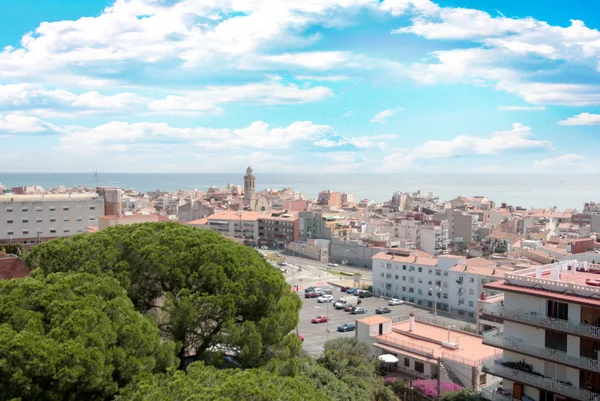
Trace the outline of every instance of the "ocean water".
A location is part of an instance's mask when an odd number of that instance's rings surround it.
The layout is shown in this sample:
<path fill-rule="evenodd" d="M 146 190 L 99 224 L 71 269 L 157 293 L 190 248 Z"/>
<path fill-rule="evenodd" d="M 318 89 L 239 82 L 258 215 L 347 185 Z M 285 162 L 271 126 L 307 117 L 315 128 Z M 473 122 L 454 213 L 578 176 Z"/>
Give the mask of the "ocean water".
<path fill-rule="evenodd" d="M 582 208 L 583 203 L 589 201 L 600 201 L 600 174 L 444 174 L 422 173 L 374 174 L 279 174 L 255 172 L 257 189 L 290 187 L 312 198 L 316 197 L 321 190 L 328 189 L 353 193 L 357 199 L 369 199 L 379 202 L 389 200 L 395 191 L 407 192 L 421 190 L 425 192 L 432 192 L 441 199 L 448 200 L 460 195 L 470 197 L 479 195 L 485 196 L 499 204 L 503 202 L 528 208 L 535 207 Z M 232 173 L 209 174 L 147 173 L 98 173 L 98 186 L 113 186 L 145 192 L 158 189 L 170 191 L 179 190 L 206 190 L 211 186 L 224 186 L 228 183 L 243 185 L 243 172 L 238 174 Z M 93 173 L 0 173 L 0 183 L 11 187 L 23 185 L 39 185 L 45 188 L 60 186 L 71 187 L 79 185 L 94 187 L 96 182 Z"/>

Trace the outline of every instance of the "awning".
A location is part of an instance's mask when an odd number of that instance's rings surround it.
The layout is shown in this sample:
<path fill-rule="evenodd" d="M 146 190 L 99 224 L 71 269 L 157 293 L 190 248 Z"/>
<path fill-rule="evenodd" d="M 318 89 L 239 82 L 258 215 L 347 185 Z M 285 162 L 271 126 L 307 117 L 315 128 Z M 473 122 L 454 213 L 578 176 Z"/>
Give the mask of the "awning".
<path fill-rule="evenodd" d="M 396 363 L 398 362 L 398 358 L 390 354 L 383 354 L 378 357 L 378 359 L 386 363 Z"/>
<path fill-rule="evenodd" d="M 387 351 L 385 352 L 392 353 L 398 355 L 402 355 L 410 358 L 424 362 L 430 363 L 437 364 L 437 360 L 430 358 L 411 352 L 401 349 L 382 344 L 378 343 L 374 343 L 373 346 L 381 349 Z"/>

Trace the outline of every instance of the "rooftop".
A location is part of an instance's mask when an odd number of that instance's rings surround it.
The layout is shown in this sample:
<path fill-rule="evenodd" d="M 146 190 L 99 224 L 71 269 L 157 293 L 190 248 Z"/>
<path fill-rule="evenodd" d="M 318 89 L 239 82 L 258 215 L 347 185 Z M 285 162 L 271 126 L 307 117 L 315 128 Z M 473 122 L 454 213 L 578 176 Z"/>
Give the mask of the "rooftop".
<path fill-rule="evenodd" d="M 487 284 L 484 287 L 504 291 L 524 293 L 531 295 L 565 299 L 575 303 L 600 306 L 600 265 L 574 260 L 570 261 L 563 261 L 552 264 L 537 266 L 514 272 L 506 273 L 504 281 Z"/>
<path fill-rule="evenodd" d="M 397 253 L 386 251 L 374 255 L 372 259 L 388 261 L 403 262 L 407 263 L 424 265 L 429 266 L 437 266 L 437 259 L 429 257 L 422 257 L 414 255 L 408 256 L 403 256 Z"/>
<path fill-rule="evenodd" d="M 100 197 L 95 193 L 74 193 L 70 194 L 27 194 L 23 195 L 5 194 L 0 194 L 0 202 L 31 202 L 54 201 L 78 201 L 96 199 Z"/>
<path fill-rule="evenodd" d="M 256 221 L 259 217 L 263 217 L 262 213 L 251 211 L 239 211 L 241 212 L 230 210 L 226 210 L 224 211 L 220 211 L 213 214 L 207 217 L 208 221 L 219 220 L 227 220 Z"/>
<path fill-rule="evenodd" d="M 409 332 L 409 321 L 406 320 L 392 325 L 392 332 L 374 337 L 379 340 L 388 342 L 390 345 L 395 343 L 399 345 L 402 344 L 402 348 L 408 349 L 420 354 L 424 352 L 435 358 L 444 358 L 453 359 L 466 364 L 475 365 L 481 364 L 482 360 L 494 357 L 499 352 L 495 348 L 482 344 L 481 337 L 446 328 L 414 321 L 414 330 Z M 456 344 L 456 349 L 441 345 L 447 342 L 450 336 L 450 343 Z"/>
<path fill-rule="evenodd" d="M 370 325 L 378 324 L 386 322 L 388 322 L 390 319 L 386 317 L 380 316 L 369 316 L 371 317 L 366 317 L 361 319 L 357 319 L 356 322 L 358 323 L 362 323 Z"/>

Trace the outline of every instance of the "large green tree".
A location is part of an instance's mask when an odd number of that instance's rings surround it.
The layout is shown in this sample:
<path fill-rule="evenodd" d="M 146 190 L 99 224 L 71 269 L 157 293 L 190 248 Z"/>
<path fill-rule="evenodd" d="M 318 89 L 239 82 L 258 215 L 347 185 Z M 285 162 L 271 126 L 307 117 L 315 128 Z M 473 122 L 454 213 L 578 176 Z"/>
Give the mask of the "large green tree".
<path fill-rule="evenodd" d="M 285 357 L 294 355 L 300 347 L 298 340 L 289 334 L 297 324 L 301 301 L 277 271 L 257 252 L 227 239 L 212 231 L 195 229 L 176 223 L 149 223 L 145 224 L 113 226 L 94 234 L 54 240 L 38 245 L 25 256 L 30 268 L 38 268 L 44 273 L 81 271 L 96 274 L 107 274 L 117 279 L 126 288 L 130 298 L 141 313 L 154 312 L 164 336 L 180 344 L 180 359 L 192 355 L 197 359 L 204 359 L 218 351 L 232 352 L 245 367 L 259 366 L 273 356 Z"/>
<path fill-rule="evenodd" d="M 320 390 L 315 388 L 311 380 L 305 376 L 284 377 L 260 368 L 248 369 L 243 371 L 230 369 L 226 370 L 218 370 L 213 367 L 207 367 L 201 362 L 195 362 L 188 367 L 186 372 L 180 370 L 162 374 L 147 376 L 123 390 L 117 401 L 230 401 L 324 401 L 333 400 Z"/>
<path fill-rule="evenodd" d="M 96 277 L 90 274 L 71 274 L 58 273 L 43 277 L 31 277 L 0 282 L 0 400 L 20 399 L 29 400 L 109 400 L 123 387 L 130 383 L 136 375 L 163 371 L 174 364 L 174 343 L 161 341 L 156 324 L 136 311 L 125 291 L 115 279 L 104 276 Z"/>

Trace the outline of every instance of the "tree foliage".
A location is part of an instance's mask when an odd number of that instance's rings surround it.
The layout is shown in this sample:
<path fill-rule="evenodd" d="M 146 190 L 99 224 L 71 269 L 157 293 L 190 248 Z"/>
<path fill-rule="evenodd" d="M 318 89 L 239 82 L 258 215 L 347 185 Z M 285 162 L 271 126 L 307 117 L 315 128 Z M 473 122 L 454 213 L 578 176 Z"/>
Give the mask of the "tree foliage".
<path fill-rule="evenodd" d="M 0 246 L 0 251 L 4 250 L 6 253 L 20 256 L 24 254 L 22 245 L 14 243 L 9 243 Z"/>
<path fill-rule="evenodd" d="M 231 241 L 212 231 L 193 229 L 184 225 L 169 222 L 114 226 L 90 235 L 82 235 L 50 241 L 36 246 L 25 256 L 28 266 L 41 269 L 43 274 L 79 271 L 94 274 L 107 274 L 119 280 L 140 313 L 155 312 L 163 335 L 177 342 L 182 347 L 179 356 L 183 360 L 185 355 L 195 355 L 196 359 L 208 358 L 216 348 L 237 353 L 244 367 L 259 366 L 272 356 L 293 356 L 298 347 L 296 339 L 285 338 L 297 324 L 301 301 L 281 276 L 258 252 Z"/>
<path fill-rule="evenodd" d="M 31 277 L 0 282 L 0 401 L 21 398 L 25 400 L 102 400 L 111 398 L 120 388 L 128 385 L 137 374 L 163 371 L 174 364 L 174 343 L 161 341 L 156 324 L 136 311 L 117 281 L 105 276 L 98 277 L 88 274 L 70 274 L 58 273 L 43 277 Z"/>
<path fill-rule="evenodd" d="M 380 367 L 379 361 L 371 355 L 368 345 L 354 338 L 338 338 L 325 343 L 323 355 L 318 359 L 318 363 L 332 373 L 337 378 L 347 385 L 353 390 L 356 400 L 367 400 L 372 399 L 382 401 L 394 400 L 396 399 L 392 391 L 388 388 L 384 386 L 383 379 L 377 375 Z"/>
<path fill-rule="evenodd" d="M 181 371 L 172 371 L 165 375 L 159 375 L 147 376 L 138 382 L 123 390 L 121 395 L 117 397 L 117 401 L 161 401 L 165 400 L 174 401 L 236 401 L 240 400 L 255 401 L 327 401 L 332 399 L 318 389 L 315 389 L 310 379 L 303 376 L 289 377 L 281 376 L 263 369 L 231 370 L 218 370 L 213 367 L 207 367 L 201 362 L 195 362 L 188 367 L 187 372 Z"/>

